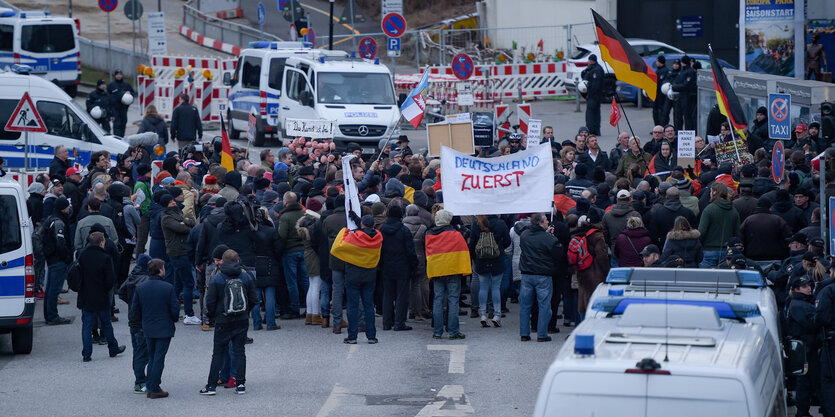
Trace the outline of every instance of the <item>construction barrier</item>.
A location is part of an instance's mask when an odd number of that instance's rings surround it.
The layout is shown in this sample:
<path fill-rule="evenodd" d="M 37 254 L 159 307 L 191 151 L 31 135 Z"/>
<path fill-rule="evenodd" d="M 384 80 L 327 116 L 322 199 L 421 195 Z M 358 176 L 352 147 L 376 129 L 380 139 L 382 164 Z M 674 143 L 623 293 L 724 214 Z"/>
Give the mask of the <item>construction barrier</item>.
<path fill-rule="evenodd" d="M 474 98 L 474 106 L 464 106 L 458 104 L 456 85 L 462 81 L 452 75 L 433 72 L 431 67 L 428 82 L 427 106 L 432 107 L 440 107 L 445 112 L 463 112 L 468 107 L 470 111 L 492 110 L 495 104 L 494 95 L 492 89 L 496 81 L 485 77 L 475 76 L 466 81 L 471 84 Z M 420 81 L 422 74 L 405 74 L 395 76 L 395 85 L 396 93 L 409 93 Z"/>

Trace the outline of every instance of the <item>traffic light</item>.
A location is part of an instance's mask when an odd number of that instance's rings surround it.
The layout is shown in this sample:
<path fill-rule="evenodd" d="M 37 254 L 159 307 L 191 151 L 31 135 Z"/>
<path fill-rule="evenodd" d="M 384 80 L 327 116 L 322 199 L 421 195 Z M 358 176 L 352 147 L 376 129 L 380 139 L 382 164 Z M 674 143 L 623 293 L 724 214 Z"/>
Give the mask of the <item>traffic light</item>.
<path fill-rule="evenodd" d="M 826 142 L 831 144 L 835 136 L 835 103 L 831 102 L 823 102 L 821 105 L 821 128 L 820 137 L 826 140 Z"/>

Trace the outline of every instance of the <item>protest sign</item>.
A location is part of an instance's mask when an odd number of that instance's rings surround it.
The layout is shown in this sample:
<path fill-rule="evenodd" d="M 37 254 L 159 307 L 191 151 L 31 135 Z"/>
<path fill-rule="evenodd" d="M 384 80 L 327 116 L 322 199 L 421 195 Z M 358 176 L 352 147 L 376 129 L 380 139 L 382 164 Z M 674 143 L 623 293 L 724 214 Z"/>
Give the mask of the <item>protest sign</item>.
<path fill-rule="evenodd" d="M 678 164 L 684 167 L 688 166 L 693 166 L 695 163 L 695 131 L 691 130 L 680 130 L 677 134 L 677 140 L 678 144 L 677 149 L 677 156 Z"/>
<path fill-rule="evenodd" d="M 334 136 L 335 126 L 335 122 L 326 120 L 300 119 L 293 119 L 287 118 L 285 124 L 286 136 L 291 137 L 322 138 L 331 138 Z"/>
<path fill-rule="evenodd" d="M 347 226 L 349 230 L 355 230 L 360 227 L 351 218 L 348 212 L 352 211 L 358 216 L 362 216 L 356 183 L 352 175 L 351 162 L 356 156 L 352 154 L 349 154 L 342 158 L 342 168 L 343 172 L 348 174 L 343 175 L 343 191 L 345 195 L 345 213 L 347 220 Z"/>
<path fill-rule="evenodd" d="M 528 124 L 526 147 L 527 148 L 538 145 L 541 139 L 541 120 L 537 119 L 529 119 Z"/>
<path fill-rule="evenodd" d="M 463 122 L 447 122 L 427 125 L 428 149 L 429 156 L 439 156 L 441 151 L 441 146 L 448 146 L 458 151 L 471 154 L 474 153 L 473 130 L 473 125 L 472 121 L 467 121 Z"/>
<path fill-rule="evenodd" d="M 553 201 L 553 180 L 554 174 L 550 146 L 536 146 L 524 151 L 509 155 L 492 158 L 476 158 L 445 146 L 441 150 L 441 171 L 444 187 L 444 208 L 456 215 L 465 215 L 550 212 Z"/>
<path fill-rule="evenodd" d="M 753 156 L 749 153 L 746 141 L 740 138 L 735 138 L 735 140 L 724 141 L 715 144 L 715 151 L 717 162 L 720 166 L 724 163 L 730 163 L 736 165 L 744 165 L 753 163 Z"/>

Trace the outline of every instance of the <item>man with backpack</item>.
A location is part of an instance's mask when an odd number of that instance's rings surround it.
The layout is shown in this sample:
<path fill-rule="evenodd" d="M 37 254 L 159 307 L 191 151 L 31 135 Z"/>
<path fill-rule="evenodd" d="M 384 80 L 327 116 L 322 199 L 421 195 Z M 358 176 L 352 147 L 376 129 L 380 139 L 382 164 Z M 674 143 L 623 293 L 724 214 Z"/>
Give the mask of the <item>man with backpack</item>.
<path fill-rule="evenodd" d="M 71 207 L 69 201 L 63 197 L 58 197 L 55 203 L 53 214 L 43 221 L 33 236 L 34 256 L 44 256 L 48 269 L 46 292 L 44 299 L 44 318 L 47 325 L 71 324 L 71 319 L 59 317 L 57 308 L 58 298 L 67 277 L 67 267 L 72 261 L 73 250 L 68 229 Z"/>
<path fill-rule="evenodd" d="M 564 262 L 562 246 L 559 241 L 553 234 L 553 226 L 549 225 L 548 217 L 542 213 L 536 213 L 531 216 L 530 227 L 520 235 L 520 255 L 519 267 L 521 274 L 521 287 L 519 299 L 520 307 L 520 335 L 521 341 L 530 341 L 530 318 L 534 295 L 535 295 L 539 306 L 537 325 L 537 342 L 547 342 L 552 340 L 547 331 L 551 315 L 551 298 L 553 294 L 553 285 L 551 277 L 556 271 L 559 263 Z"/>
<path fill-rule="evenodd" d="M 238 253 L 230 249 L 223 254 L 222 263 L 219 268 L 219 272 L 212 277 L 207 291 L 206 298 L 207 315 L 215 324 L 214 345 L 210 370 L 206 385 L 199 393 L 203 395 L 215 395 L 218 379 L 223 361 L 231 340 L 236 374 L 236 394 L 245 394 L 246 369 L 245 346 L 249 324 L 249 313 L 253 307 L 252 302 L 258 299 L 253 278 L 241 267 Z"/>

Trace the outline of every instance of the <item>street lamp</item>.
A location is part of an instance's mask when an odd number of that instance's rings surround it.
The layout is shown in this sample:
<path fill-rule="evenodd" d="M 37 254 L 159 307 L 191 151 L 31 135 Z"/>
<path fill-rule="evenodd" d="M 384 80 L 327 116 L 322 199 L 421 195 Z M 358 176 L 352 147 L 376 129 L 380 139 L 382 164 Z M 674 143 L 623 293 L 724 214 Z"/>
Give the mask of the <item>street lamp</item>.
<path fill-rule="evenodd" d="M 329 22 L 329 50 L 333 50 L 333 26 L 334 4 L 335 0 L 329 0 L 330 5 Z"/>

